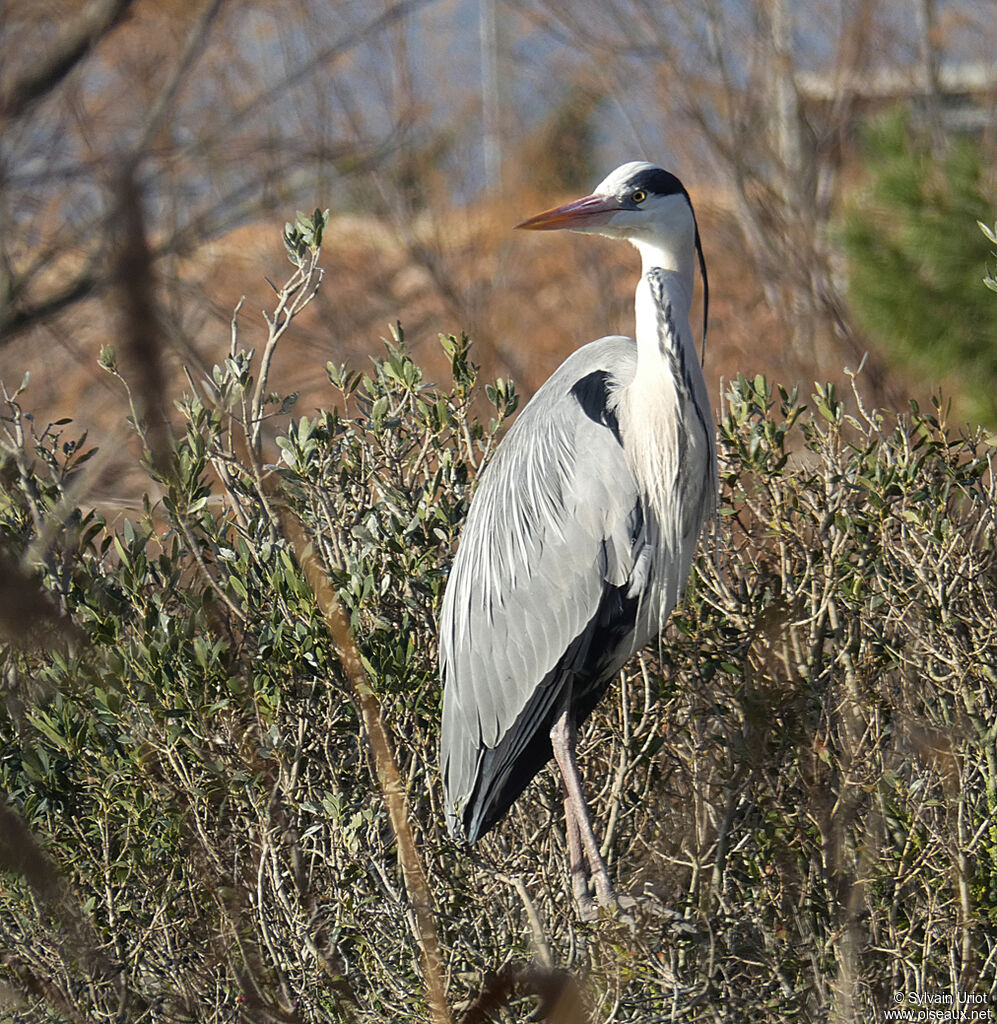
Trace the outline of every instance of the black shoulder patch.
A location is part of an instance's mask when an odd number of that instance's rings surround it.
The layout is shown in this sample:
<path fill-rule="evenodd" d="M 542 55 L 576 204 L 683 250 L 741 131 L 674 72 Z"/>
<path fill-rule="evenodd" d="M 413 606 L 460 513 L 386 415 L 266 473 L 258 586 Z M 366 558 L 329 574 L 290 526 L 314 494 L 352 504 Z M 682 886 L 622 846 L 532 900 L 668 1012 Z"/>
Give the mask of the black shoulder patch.
<path fill-rule="evenodd" d="M 622 444 L 619 431 L 618 415 L 609 406 L 609 390 L 610 374 L 603 370 L 596 370 L 579 379 L 571 388 L 571 393 L 589 418 L 611 430 L 618 443 Z"/>
<path fill-rule="evenodd" d="M 680 180 L 673 174 L 660 168 L 650 168 L 641 171 L 634 175 L 627 183 L 627 188 L 640 189 L 650 194 L 665 195 L 679 194 L 688 197 L 688 193 Z"/>

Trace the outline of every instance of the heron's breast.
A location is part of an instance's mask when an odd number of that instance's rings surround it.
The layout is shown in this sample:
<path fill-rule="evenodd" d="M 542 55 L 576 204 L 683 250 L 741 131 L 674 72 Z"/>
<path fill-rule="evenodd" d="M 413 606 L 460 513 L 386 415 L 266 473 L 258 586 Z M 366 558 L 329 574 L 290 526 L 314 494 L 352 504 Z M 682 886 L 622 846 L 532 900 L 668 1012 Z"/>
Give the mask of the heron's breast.
<path fill-rule="evenodd" d="M 688 575 L 704 517 L 710 465 L 710 442 L 687 390 L 682 387 L 666 360 L 652 371 L 640 370 L 632 384 L 620 395 L 620 437 L 642 499 L 649 560 L 645 600 L 648 631 L 660 626 L 678 601 Z"/>

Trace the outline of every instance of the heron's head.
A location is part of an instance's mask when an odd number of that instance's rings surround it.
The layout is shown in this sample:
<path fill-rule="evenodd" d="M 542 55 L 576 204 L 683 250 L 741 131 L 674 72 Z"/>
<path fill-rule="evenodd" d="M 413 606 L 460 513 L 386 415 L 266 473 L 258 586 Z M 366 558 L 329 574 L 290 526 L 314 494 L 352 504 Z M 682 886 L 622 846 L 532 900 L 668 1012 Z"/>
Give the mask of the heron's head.
<path fill-rule="evenodd" d="M 708 310 L 708 284 L 707 269 L 694 212 L 686 189 L 675 175 L 651 163 L 640 161 L 624 163 L 608 175 L 590 195 L 545 212 L 518 224 L 518 228 L 533 230 L 566 229 L 626 239 L 640 250 L 645 269 L 649 266 L 677 271 L 687 278 L 690 299 L 694 272 L 694 253 L 698 258 L 704 288 L 704 351 Z"/>
<path fill-rule="evenodd" d="M 566 229 L 630 240 L 639 246 L 643 243 L 671 250 L 684 248 L 687 241 L 691 249 L 696 232 L 695 219 L 687 191 L 676 176 L 650 163 L 634 161 L 622 165 L 607 176 L 596 188 L 592 194 L 540 214 L 521 223 L 516 227 L 532 230 Z"/>

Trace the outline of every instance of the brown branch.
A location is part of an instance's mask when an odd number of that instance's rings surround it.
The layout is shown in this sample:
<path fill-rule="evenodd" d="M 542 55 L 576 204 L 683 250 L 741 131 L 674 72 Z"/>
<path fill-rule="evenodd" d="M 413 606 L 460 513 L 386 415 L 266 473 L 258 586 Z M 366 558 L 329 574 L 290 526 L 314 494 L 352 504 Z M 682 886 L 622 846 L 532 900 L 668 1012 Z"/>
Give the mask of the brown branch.
<path fill-rule="evenodd" d="M 170 447 L 166 405 L 166 385 L 163 365 L 164 337 L 155 296 L 154 256 L 147 239 L 142 201 L 134 164 L 129 164 L 120 176 L 118 207 L 122 238 L 117 249 L 113 277 L 120 290 L 123 342 L 134 368 L 140 405 L 137 411 L 145 425 L 140 434 L 148 443 L 148 456 L 156 469 L 163 470 L 168 463 Z"/>
<path fill-rule="evenodd" d="M 43 648 L 61 646 L 66 642 L 80 641 L 83 635 L 70 618 L 62 613 L 50 595 L 34 577 L 24 570 L 18 561 L 0 553 L 0 636 L 8 643 L 20 648 Z"/>
<path fill-rule="evenodd" d="M 201 17 L 191 32 L 184 50 L 171 77 L 153 107 L 135 151 L 140 154 L 148 146 L 170 111 L 191 71 L 205 49 L 212 24 L 221 12 L 225 0 L 210 0 L 203 10 Z"/>
<path fill-rule="evenodd" d="M 0 871 L 9 872 L 23 879 L 37 900 L 59 923 L 64 931 L 66 952 L 77 959 L 84 969 L 109 980 L 116 972 L 101 951 L 99 942 L 92 925 L 85 915 L 75 895 L 65 883 L 56 867 L 13 807 L 0 803 Z M 57 998 L 57 990 L 43 982 L 39 991 L 37 979 L 29 971 L 17 971 L 18 961 L 12 956 L 0 956 L 0 962 L 12 970 L 24 991 L 43 997 L 61 1010 L 65 1010 Z"/>
<path fill-rule="evenodd" d="M 44 903 L 53 902 L 63 895 L 62 883 L 54 866 L 16 812 L 10 807 L 0 805 L 0 869 L 11 872 L 22 877 L 39 900 Z"/>
<path fill-rule="evenodd" d="M 91 297 L 101 298 L 113 282 L 113 275 L 108 273 L 99 243 L 95 242 L 87 264 L 66 286 L 29 304 L 21 304 L 20 298 L 38 272 L 59 255 L 63 247 L 54 244 L 37 254 L 28 270 L 24 272 L 9 286 L 5 302 L 0 300 L 0 348 L 10 343 L 20 334 L 39 325 L 77 303 Z M 254 207 L 260 183 L 254 179 L 228 193 L 150 248 L 156 262 L 168 256 L 191 252 L 210 238 L 219 237 L 238 223 L 244 221 Z M 345 142 L 327 152 L 333 161 L 350 156 L 356 163 L 356 173 L 371 168 L 383 157 L 385 151 L 373 148 L 360 152 Z M 113 214 L 104 213 L 81 232 L 105 233 L 113 222 Z"/>
<path fill-rule="evenodd" d="M 529 995 L 540 999 L 539 1016 L 553 1024 L 584 1024 L 587 1017 L 578 987 L 569 973 L 561 970 L 516 962 L 512 962 L 494 973 L 487 974 L 483 980 L 480 993 L 460 1018 L 459 1024 L 484 1024 L 516 996 Z"/>
<path fill-rule="evenodd" d="M 119 24 L 136 0 L 96 0 L 65 35 L 43 63 L 22 76 L 0 95 L 0 118 L 14 119 L 25 114 L 33 104 L 54 90 L 93 49 L 104 38 Z"/>
<path fill-rule="evenodd" d="M 195 140 L 178 150 L 178 157 L 184 157 L 204 151 L 221 135 L 226 135 L 247 120 L 259 117 L 262 109 L 271 104 L 279 97 L 299 85 L 319 68 L 328 68 L 369 39 L 392 25 L 427 6 L 433 0 L 398 0 L 389 7 L 356 29 L 349 32 L 296 66 L 292 72 L 274 84 L 261 89 L 242 106 L 236 109 L 214 137 Z"/>
<path fill-rule="evenodd" d="M 431 1020 L 436 1024 L 452 1024 L 453 1019 L 447 1002 L 442 959 L 431 894 L 410 821 L 405 792 L 398 770 L 387 728 L 382 719 L 378 700 L 372 688 L 351 632 L 348 619 L 300 524 L 284 508 L 280 522 L 314 595 L 338 654 L 352 698 L 361 714 L 370 747 L 378 782 L 397 841 L 399 859 L 406 888 L 414 911 L 417 939 L 420 949 Z"/>
<path fill-rule="evenodd" d="M 93 294 L 103 287 L 104 282 L 91 265 L 82 271 L 63 288 L 47 296 L 34 305 L 10 311 L 10 305 L 0 312 L 0 346 L 9 342 L 18 334 L 29 329 Z"/>

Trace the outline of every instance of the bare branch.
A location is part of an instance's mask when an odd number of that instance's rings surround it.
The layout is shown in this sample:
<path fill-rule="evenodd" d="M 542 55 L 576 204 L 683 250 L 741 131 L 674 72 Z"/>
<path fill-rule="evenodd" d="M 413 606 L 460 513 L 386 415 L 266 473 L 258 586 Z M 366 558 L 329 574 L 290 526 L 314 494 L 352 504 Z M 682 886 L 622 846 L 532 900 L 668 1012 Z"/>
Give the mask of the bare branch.
<path fill-rule="evenodd" d="M 191 71 L 199 58 L 203 53 L 209 37 L 211 27 L 221 11 L 226 0 L 211 0 L 205 7 L 199 20 L 190 33 L 184 52 L 179 60 L 171 78 L 161 93 L 150 114 L 141 138 L 135 149 L 136 153 L 141 153 L 150 143 L 174 104 L 182 87 L 189 77 Z"/>
<path fill-rule="evenodd" d="M 0 96 L 0 118 L 12 119 L 24 115 L 35 103 L 56 88 L 71 72 L 123 19 L 136 0 L 94 0 L 86 12 L 66 34 L 46 60 L 16 81 Z"/>
<path fill-rule="evenodd" d="M 116 253 L 114 279 L 120 290 L 124 349 L 131 355 L 139 399 L 138 414 L 145 423 L 144 437 L 148 439 L 150 460 L 157 468 L 163 469 L 167 463 L 169 450 L 169 435 L 166 410 L 166 393 L 163 360 L 164 338 L 155 296 L 154 257 L 147 240 L 141 197 L 133 164 L 123 169 L 119 182 L 119 220 L 122 238 Z"/>

